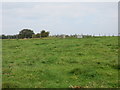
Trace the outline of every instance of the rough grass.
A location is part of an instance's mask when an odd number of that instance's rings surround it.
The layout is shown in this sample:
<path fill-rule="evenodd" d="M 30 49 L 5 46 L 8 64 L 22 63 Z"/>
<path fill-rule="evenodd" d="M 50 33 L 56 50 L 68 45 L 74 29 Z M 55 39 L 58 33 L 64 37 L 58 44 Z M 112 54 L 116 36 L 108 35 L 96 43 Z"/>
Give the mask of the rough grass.
<path fill-rule="evenodd" d="M 55 38 L 32 39 L 7 40 L 3 40 L 3 44 L 2 49 L 3 50 L 2 54 L 3 62 L 2 60 L 3 83 L 2 81 L 3 88 L 67 88 L 77 86 L 85 88 L 114 88 L 118 87 L 118 70 L 120 69 L 118 66 L 118 37 L 102 37 L 94 38 L 96 37 L 93 37 L 89 38 L 78 39 L 74 38 L 64 38 L 66 39 Z"/>

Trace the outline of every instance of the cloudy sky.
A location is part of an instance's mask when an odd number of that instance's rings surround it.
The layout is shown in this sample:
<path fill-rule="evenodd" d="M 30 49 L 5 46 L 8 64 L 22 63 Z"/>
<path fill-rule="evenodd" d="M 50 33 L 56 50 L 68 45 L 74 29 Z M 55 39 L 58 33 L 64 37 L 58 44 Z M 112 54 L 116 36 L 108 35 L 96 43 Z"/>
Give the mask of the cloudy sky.
<path fill-rule="evenodd" d="M 102 34 L 100 35 L 108 34 L 106 35 L 112 34 L 110 35 L 116 34 L 117 36 L 118 30 L 118 9 L 117 2 L 5 2 L 3 3 L 2 4 L 2 25 L 2 33 L 5 34 L 9 35 L 12 34 L 18 34 L 20 30 L 25 29 L 29 29 L 34 30 L 35 33 L 39 33 L 42 30 L 50 31 L 51 35 L 58 34 L 96 34 L 94 35 Z"/>

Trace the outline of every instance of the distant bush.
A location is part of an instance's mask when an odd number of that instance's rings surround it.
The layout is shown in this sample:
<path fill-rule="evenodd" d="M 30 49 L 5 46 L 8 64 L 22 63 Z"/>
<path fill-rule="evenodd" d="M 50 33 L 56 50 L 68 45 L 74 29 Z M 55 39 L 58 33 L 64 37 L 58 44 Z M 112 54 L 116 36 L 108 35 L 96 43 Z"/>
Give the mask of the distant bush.
<path fill-rule="evenodd" d="M 32 34 L 32 38 L 40 38 L 40 36 L 41 38 L 40 33 L 38 33 L 33 35 Z"/>
<path fill-rule="evenodd" d="M 92 37 L 91 35 L 83 35 L 83 38 L 87 38 Z"/>

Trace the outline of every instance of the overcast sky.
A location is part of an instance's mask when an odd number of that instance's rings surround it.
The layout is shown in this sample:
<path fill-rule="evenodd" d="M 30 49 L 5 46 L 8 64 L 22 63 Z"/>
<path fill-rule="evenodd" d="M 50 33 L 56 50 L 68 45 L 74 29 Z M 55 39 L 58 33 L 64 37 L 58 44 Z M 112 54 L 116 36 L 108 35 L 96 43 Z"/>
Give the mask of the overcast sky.
<path fill-rule="evenodd" d="M 41 30 L 45 30 L 50 32 L 51 35 L 58 34 L 97 34 L 95 35 L 102 34 L 100 35 L 108 34 L 106 35 L 112 34 L 110 35 L 116 34 L 117 36 L 118 32 L 118 9 L 117 2 L 56 2 L 58 3 L 52 2 L 15 2 L 4 2 L 6 3 L 2 3 L 2 20 L 3 18 L 2 27 L 2 33 L 5 34 L 9 35 L 12 34 L 18 34 L 20 30 L 25 29 L 30 29 L 34 31 L 35 33 L 39 33 Z"/>

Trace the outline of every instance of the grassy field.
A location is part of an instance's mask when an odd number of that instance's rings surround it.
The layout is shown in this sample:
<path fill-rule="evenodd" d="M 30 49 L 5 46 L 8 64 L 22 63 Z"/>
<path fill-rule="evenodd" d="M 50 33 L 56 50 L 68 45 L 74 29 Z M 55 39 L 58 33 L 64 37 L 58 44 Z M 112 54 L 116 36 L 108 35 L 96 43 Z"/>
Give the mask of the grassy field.
<path fill-rule="evenodd" d="M 78 86 L 78 87 L 89 88 L 109 88 L 118 87 L 118 69 L 117 65 L 118 61 L 118 37 L 93 37 L 89 38 L 85 38 L 81 39 L 73 38 L 67 38 L 63 39 L 59 38 L 51 38 L 35 39 L 7 40 L 3 40 L 2 43 L 3 44 L 2 49 L 2 55 L 3 61 L 2 60 L 3 79 L 3 83 L 2 81 L 3 88 L 34 88 L 68 88 Z"/>

